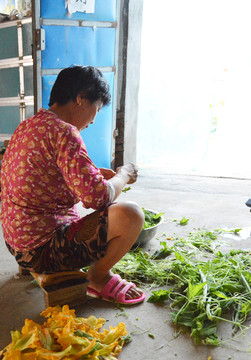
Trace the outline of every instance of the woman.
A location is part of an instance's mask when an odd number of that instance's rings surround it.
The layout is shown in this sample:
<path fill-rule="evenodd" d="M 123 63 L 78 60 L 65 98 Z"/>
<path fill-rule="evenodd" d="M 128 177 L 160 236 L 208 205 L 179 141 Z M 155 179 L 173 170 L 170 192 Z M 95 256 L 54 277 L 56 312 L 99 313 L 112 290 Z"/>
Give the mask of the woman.
<path fill-rule="evenodd" d="M 110 102 L 109 86 L 99 70 L 92 67 L 75 66 L 61 70 L 51 91 L 49 110 L 41 109 L 36 114 L 20 124 L 14 132 L 5 154 L 2 166 L 2 209 L 1 218 L 4 237 L 9 250 L 20 266 L 34 272 L 47 273 L 79 269 L 87 265 L 91 265 L 88 274 L 89 284 L 87 293 L 91 296 L 126 304 L 140 303 L 146 295 L 133 284 L 127 282 L 111 272 L 112 266 L 127 253 L 136 240 L 143 226 L 144 216 L 140 207 L 132 202 L 112 202 L 118 197 L 125 185 L 134 183 L 137 179 L 137 171 L 133 163 L 118 168 L 116 172 L 110 169 L 98 169 L 89 158 L 80 132 L 94 122 L 97 112 Z M 78 214 L 74 205 L 81 200 L 84 207 L 95 209 L 92 213 L 82 218 Z"/>

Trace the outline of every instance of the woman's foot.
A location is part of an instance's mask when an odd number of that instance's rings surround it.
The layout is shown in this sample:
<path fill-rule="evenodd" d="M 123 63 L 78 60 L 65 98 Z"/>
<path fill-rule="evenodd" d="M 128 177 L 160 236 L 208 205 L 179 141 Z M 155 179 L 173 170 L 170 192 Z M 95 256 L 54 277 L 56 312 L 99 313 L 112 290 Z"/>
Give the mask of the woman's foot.
<path fill-rule="evenodd" d="M 100 297 L 104 299 L 109 301 L 113 301 L 121 303 L 134 303 L 141 302 L 145 299 L 145 294 L 140 290 L 136 288 L 135 284 L 126 281 L 119 276 L 109 272 L 105 278 L 100 282 L 90 281 L 87 291 L 88 295 L 96 297 Z"/>

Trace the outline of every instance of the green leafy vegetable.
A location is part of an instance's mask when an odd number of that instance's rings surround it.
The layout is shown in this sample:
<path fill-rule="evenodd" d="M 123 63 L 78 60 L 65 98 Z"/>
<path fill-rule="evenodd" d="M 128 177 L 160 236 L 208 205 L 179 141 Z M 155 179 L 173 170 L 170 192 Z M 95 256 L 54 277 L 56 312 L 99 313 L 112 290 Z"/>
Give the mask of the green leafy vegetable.
<path fill-rule="evenodd" d="M 219 233 L 228 233 L 232 234 L 231 233 L 235 234 L 239 234 L 239 232 L 243 229 L 238 228 L 236 229 L 229 229 L 231 230 L 223 229 L 218 229 L 214 230 L 217 231 Z"/>
<path fill-rule="evenodd" d="M 114 267 L 114 271 L 127 279 L 140 285 L 153 287 L 172 286 L 172 288 L 162 289 L 154 291 L 148 301 L 153 303 L 166 300 L 170 303 L 171 315 L 174 323 L 178 326 L 185 326 L 189 331 L 196 344 L 201 344 L 217 346 L 221 343 L 217 335 L 219 321 L 231 322 L 233 335 L 237 331 L 246 329 L 244 323 L 251 313 L 251 260 L 249 252 L 241 250 L 232 250 L 226 253 L 216 250 L 219 244 L 218 237 L 219 231 L 209 231 L 203 229 L 190 233 L 186 239 L 175 239 L 169 248 L 164 240 L 160 244 L 161 248 L 152 255 L 139 249 L 134 250 L 125 255 Z"/>
<path fill-rule="evenodd" d="M 152 291 L 152 295 L 147 301 L 151 303 L 154 303 L 164 301 L 169 299 L 170 293 L 172 290 L 172 289 L 168 291 L 169 290 L 165 290 L 161 289 L 160 290 Z"/>
<path fill-rule="evenodd" d="M 190 220 L 184 217 L 180 220 L 179 224 L 183 226 L 187 225 L 187 224 L 189 221 Z"/>
<path fill-rule="evenodd" d="M 126 187 L 121 191 L 124 193 L 125 193 L 130 190 L 131 190 L 131 187 Z"/>
<path fill-rule="evenodd" d="M 160 213 L 156 214 L 150 211 L 145 209 L 146 208 L 142 208 L 143 211 L 145 216 L 145 220 L 144 222 L 143 229 L 146 229 L 152 227 L 156 225 L 160 222 L 161 218 L 161 216 L 165 213 Z"/>
<path fill-rule="evenodd" d="M 167 246 L 166 242 L 160 242 L 160 244 L 164 247 L 159 250 L 155 251 L 156 252 L 152 255 L 152 259 L 156 259 L 154 260 L 166 258 L 168 256 L 173 252 L 173 250 Z"/>

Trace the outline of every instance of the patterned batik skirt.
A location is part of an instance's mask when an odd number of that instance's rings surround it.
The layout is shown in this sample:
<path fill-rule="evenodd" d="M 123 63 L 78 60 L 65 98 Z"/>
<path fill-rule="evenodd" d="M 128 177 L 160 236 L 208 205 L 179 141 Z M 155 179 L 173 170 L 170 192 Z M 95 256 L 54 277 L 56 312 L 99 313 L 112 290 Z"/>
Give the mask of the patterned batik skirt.
<path fill-rule="evenodd" d="M 30 271 L 40 273 L 52 273 L 62 271 L 69 271 L 78 270 L 88 265 L 104 256 L 106 252 L 107 246 L 108 209 L 108 205 L 104 208 L 94 212 L 71 223 L 60 226 L 48 242 L 41 246 L 31 250 L 17 251 L 12 248 L 6 243 L 9 250 L 21 267 Z"/>

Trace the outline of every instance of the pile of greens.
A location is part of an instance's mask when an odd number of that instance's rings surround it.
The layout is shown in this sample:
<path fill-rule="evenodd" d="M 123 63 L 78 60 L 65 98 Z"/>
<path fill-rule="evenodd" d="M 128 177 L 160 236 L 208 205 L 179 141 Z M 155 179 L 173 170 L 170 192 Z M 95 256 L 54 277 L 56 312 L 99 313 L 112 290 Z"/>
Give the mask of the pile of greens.
<path fill-rule="evenodd" d="M 159 287 L 166 286 L 166 288 L 154 291 L 147 302 L 169 301 L 171 310 L 172 321 L 178 326 L 189 329 L 190 333 L 196 344 L 201 344 L 218 346 L 220 342 L 217 335 L 219 321 L 231 322 L 233 334 L 238 330 L 246 330 L 244 323 L 251 312 L 251 260 L 249 251 L 233 250 L 227 253 L 223 253 L 217 249 L 219 245 L 218 238 L 219 230 L 213 232 L 205 230 L 199 230 L 192 233 L 185 239 L 174 239 L 170 247 L 165 240 L 161 242 L 161 248 L 151 255 L 138 248 L 130 252 L 114 266 L 113 271 L 141 286 Z"/>
<path fill-rule="evenodd" d="M 144 220 L 143 230 L 154 226 L 158 224 L 160 222 L 161 218 L 161 216 L 165 213 L 157 213 L 157 214 L 149 210 L 147 210 L 144 208 L 141 209 L 143 210 L 145 217 L 145 222 Z"/>

